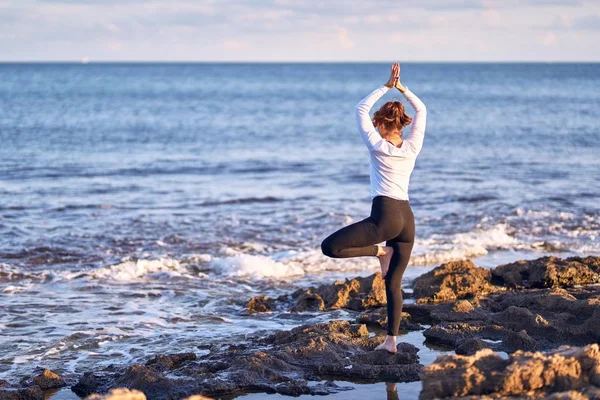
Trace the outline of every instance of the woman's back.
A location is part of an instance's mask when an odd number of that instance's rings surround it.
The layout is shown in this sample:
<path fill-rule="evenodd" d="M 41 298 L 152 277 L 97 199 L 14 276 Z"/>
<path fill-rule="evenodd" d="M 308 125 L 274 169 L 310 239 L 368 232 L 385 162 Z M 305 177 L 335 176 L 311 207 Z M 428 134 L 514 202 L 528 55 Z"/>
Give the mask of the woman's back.
<path fill-rule="evenodd" d="M 407 88 L 403 94 L 415 111 L 415 116 L 412 122 L 409 135 L 399 148 L 398 147 L 384 139 L 377 131 L 371 119 L 369 112 L 373 105 L 390 89 L 383 84 L 364 98 L 355 106 L 355 112 L 357 127 L 370 153 L 370 167 L 371 197 L 382 195 L 402 200 L 408 200 L 408 187 L 411 174 L 414 168 L 416 158 L 422 149 L 426 123 L 426 108 L 423 102 Z"/>

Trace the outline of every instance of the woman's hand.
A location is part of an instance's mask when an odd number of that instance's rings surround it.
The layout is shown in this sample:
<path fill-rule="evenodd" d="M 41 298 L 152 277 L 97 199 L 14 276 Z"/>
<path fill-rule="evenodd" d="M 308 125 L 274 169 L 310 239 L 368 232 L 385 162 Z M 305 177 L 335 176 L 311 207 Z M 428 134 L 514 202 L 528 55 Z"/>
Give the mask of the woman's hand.
<path fill-rule="evenodd" d="M 399 81 L 399 69 L 400 71 L 399 63 L 392 64 L 390 77 L 388 81 L 385 85 L 386 87 L 391 88 L 395 87 L 396 85 Z"/>
<path fill-rule="evenodd" d="M 401 84 L 399 76 L 400 72 L 400 68 L 398 63 L 398 78 L 394 85 L 400 92 L 404 93 L 407 89 L 406 87 Z"/>

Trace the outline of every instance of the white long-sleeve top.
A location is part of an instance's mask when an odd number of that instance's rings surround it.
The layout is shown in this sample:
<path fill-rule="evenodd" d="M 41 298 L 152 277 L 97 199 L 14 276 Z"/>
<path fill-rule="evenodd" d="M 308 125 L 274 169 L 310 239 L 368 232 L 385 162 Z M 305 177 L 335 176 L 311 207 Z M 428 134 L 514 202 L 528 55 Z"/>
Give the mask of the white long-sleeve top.
<path fill-rule="evenodd" d="M 416 159 L 423 145 L 426 122 L 426 108 L 423 102 L 413 93 L 407 89 L 403 94 L 415 111 L 409 135 L 403 141 L 400 147 L 397 147 L 380 136 L 373 123 L 369 113 L 374 104 L 390 89 L 386 86 L 382 85 L 361 100 L 355 107 L 355 115 L 358 129 L 370 153 L 370 172 L 371 198 L 381 195 L 401 200 L 408 200 L 408 189 L 410 176 L 414 168 Z"/>

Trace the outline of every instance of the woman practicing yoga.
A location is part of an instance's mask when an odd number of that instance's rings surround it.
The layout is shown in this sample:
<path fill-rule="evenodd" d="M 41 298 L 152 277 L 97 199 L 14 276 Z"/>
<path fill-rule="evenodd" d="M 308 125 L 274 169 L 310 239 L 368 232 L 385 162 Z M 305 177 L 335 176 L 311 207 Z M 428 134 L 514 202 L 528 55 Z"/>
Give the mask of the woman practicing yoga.
<path fill-rule="evenodd" d="M 408 188 L 410 176 L 414 167 L 416 158 L 422 148 L 426 122 L 426 107 L 418 97 L 400 83 L 400 66 L 396 62 L 391 68 L 391 74 L 387 83 L 379 87 L 361 100 L 355 107 L 355 114 L 358 129 L 370 153 L 370 179 L 372 204 L 370 217 L 345 227 L 332 234 L 323 241 L 321 246 L 324 254 L 330 257 L 339 258 L 366 256 L 378 257 L 382 275 L 385 279 L 388 317 L 386 340 L 375 349 L 396 353 L 396 338 L 399 329 L 402 307 L 401 279 L 408 264 L 414 242 L 415 232 L 414 217 L 408 200 Z M 415 110 L 414 122 L 405 112 L 403 104 L 398 101 L 388 101 L 370 118 L 369 112 L 372 107 L 387 91 L 394 87 L 400 91 Z M 413 121 L 408 137 L 403 141 L 402 129 Z M 385 246 L 376 245 L 385 241 Z"/>

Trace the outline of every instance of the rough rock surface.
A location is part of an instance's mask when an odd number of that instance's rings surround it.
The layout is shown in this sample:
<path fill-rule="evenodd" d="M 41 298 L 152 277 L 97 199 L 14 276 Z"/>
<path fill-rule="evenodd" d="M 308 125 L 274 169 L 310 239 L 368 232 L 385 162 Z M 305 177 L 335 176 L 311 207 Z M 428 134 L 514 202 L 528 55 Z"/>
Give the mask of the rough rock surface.
<path fill-rule="evenodd" d="M 72 389 L 77 395 L 84 396 L 94 393 L 105 393 L 113 388 L 123 387 L 143 391 L 148 398 L 181 398 L 194 394 L 213 396 L 251 391 L 282 394 L 295 396 L 303 394 L 327 394 L 349 389 L 330 382 L 309 385 L 308 382 L 335 376 L 336 380 L 353 379 L 368 379 L 376 381 L 392 380 L 398 382 L 418 381 L 419 365 L 416 347 L 405 343 L 398 344 L 398 353 L 393 355 L 383 351 L 372 351 L 380 342 L 382 337 L 371 337 L 365 325 L 351 323 L 347 321 L 335 321 L 327 323 L 303 326 L 287 331 L 281 331 L 245 344 L 232 345 L 221 348 L 214 347 L 209 354 L 196 358 L 189 354 L 164 355 L 154 358 L 143 365 L 139 364 L 121 368 L 113 368 L 85 374 Z"/>
<path fill-rule="evenodd" d="M 381 307 L 379 308 L 371 309 L 359 315 L 356 319 L 357 323 L 365 324 L 369 326 L 373 326 L 381 328 L 385 330 L 387 329 L 387 307 Z M 400 331 L 417 331 L 425 329 L 425 327 L 419 324 L 411 322 L 411 317 L 409 313 L 403 312 L 400 324 Z"/>
<path fill-rule="evenodd" d="M 498 266 L 492 272 L 493 281 L 498 284 L 513 288 L 542 288 L 571 287 L 577 285 L 600 283 L 600 257 L 573 257 L 564 259 L 553 257 L 543 257 L 535 260 L 519 261 L 512 263 Z"/>
<path fill-rule="evenodd" d="M 420 400 L 443 398 L 461 399 L 474 398 L 518 398 L 579 399 L 597 398 L 600 393 L 600 351 L 597 343 L 580 348 L 565 346 L 547 353 L 518 351 L 510 355 L 508 359 L 503 358 L 489 349 L 480 350 L 472 356 L 446 355 L 438 357 L 434 363 L 423 368 L 420 375 L 423 383 Z"/>
<path fill-rule="evenodd" d="M 485 299 L 471 313 L 457 313 L 451 310 L 456 306 L 451 303 L 432 305 L 409 305 L 404 308 L 410 313 L 413 320 L 433 325 L 423 333 L 430 342 L 457 348 L 466 340 L 477 339 L 493 341 L 488 346 L 493 349 L 510 352 L 518 350 L 550 349 L 566 344 L 579 346 L 600 341 L 600 286 L 592 286 L 562 289 L 532 289 L 514 292 L 508 292 L 491 295 Z"/>
<path fill-rule="evenodd" d="M 5 381 L 0 381 L 0 400 L 34 400 L 38 399 L 43 400 L 45 390 L 58 388 L 66 386 L 64 379 L 59 375 L 53 371 L 46 369 L 41 369 L 40 373 L 32 377 L 27 377 L 22 379 L 17 387 L 12 387 Z"/>
<path fill-rule="evenodd" d="M 249 314 L 259 313 L 272 311 L 274 307 L 273 300 L 267 296 L 262 295 L 260 296 L 256 296 L 250 299 L 250 300 L 247 304 L 246 309 Z"/>
<path fill-rule="evenodd" d="M 344 308 L 357 311 L 362 311 L 370 308 L 386 306 L 385 283 L 379 272 L 367 277 L 358 277 L 306 289 L 300 289 L 289 295 L 280 296 L 276 299 L 270 299 L 265 296 L 255 296 L 246 305 L 246 312 L 251 313 L 270 311 L 277 309 L 297 312 L 306 311 L 319 311 L 332 310 Z"/>
<path fill-rule="evenodd" d="M 490 284 L 491 278 L 491 274 L 490 270 L 478 267 L 470 260 L 463 260 L 461 261 L 454 261 L 446 263 L 415 279 L 413 289 L 413 293 L 416 298 L 418 303 L 432 303 L 472 298 L 485 295 L 493 292 L 498 289 Z"/>

